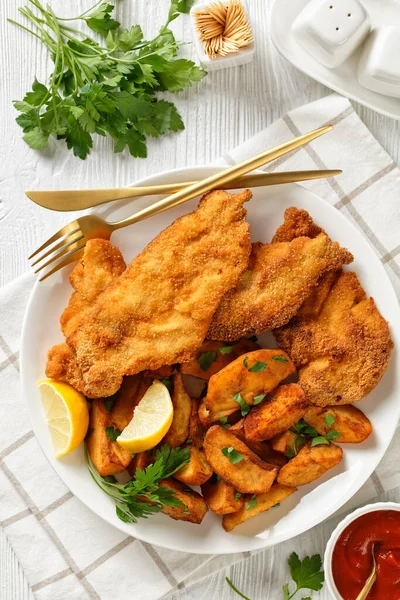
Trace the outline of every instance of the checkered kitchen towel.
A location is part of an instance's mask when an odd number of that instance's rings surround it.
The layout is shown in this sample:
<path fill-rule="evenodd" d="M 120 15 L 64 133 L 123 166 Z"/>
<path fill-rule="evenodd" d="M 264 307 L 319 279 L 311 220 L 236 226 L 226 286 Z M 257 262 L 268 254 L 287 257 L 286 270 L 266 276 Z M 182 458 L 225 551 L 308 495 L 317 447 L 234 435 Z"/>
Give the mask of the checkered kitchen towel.
<path fill-rule="evenodd" d="M 155 600 L 166 595 L 181 598 L 186 598 L 185 581 L 193 582 L 239 560 L 244 560 L 249 553 L 218 557 L 183 554 L 158 548 L 129 537 L 105 523 L 75 498 L 58 478 L 46 461 L 33 435 L 20 392 L 18 361 L 20 326 L 33 282 L 32 276 L 25 276 L 0 290 L 0 375 L 1 379 L 0 456 L 0 521 L 25 573 L 34 594 L 38 600 L 79 600 L 94 599 L 109 600 L 128 596 L 142 600 Z M 359 228 L 374 247 L 400 296 L 400 206 L 399 201 L 400 171 L 356 115 L 347 99 L 334 94 L 293 111 L 220 160 L 220 164 L 235 163 L 295 136 L 328 123 L 335 124 L 334 131 L 268 166 L 268 170 L 281 169 L 291 170 L 336 167 L 344 170 L 340 178 L 307 182 L 303 185 L 329 201 Z M 400 437 L 399 433 L 381 465 L 345 510 L 396 486 Z M 274 548 L 268 550 L 273 561 Z"/>

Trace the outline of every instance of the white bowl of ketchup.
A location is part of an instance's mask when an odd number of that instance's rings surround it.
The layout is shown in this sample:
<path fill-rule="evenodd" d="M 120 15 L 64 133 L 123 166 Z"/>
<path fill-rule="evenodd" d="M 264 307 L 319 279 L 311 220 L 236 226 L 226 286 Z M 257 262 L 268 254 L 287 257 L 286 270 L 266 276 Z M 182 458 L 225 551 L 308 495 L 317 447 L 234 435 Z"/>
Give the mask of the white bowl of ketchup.
<path fill-rule="evenodd" d="M 400 504 L 389 502 L 370 504 L 356 510 L 341 521 L 330 537 L 325 551 L 324 562 L 325 580 L 330 593 L 334 600 L 355 600 L 362 589 L 373 568 L 371 550 L 374 543 L 374 552 L 377 568 L 377 579 L 368 596 L 368 600 L 400 600 Z"/>

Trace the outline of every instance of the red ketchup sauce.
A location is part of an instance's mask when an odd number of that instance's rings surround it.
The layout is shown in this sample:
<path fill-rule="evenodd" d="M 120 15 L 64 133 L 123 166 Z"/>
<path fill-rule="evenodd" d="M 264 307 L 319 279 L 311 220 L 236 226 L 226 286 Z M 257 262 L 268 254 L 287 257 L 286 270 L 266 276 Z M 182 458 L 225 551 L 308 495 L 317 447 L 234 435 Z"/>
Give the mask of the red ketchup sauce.
<path fill-rule="evenodd" d="M 390 510 L 378 510 L 361 516 L 355 520 L 343 531 L 335 545 L 332 558 L 332 573 L 337 588 L 344 600 L 355 600 L 362 589 L 373 568 L 371 549 L 375 542 L 374 555 L 375 553 L 377 579 L 368 596 L 368 600 L 400 600 L 400 511 Z"/>

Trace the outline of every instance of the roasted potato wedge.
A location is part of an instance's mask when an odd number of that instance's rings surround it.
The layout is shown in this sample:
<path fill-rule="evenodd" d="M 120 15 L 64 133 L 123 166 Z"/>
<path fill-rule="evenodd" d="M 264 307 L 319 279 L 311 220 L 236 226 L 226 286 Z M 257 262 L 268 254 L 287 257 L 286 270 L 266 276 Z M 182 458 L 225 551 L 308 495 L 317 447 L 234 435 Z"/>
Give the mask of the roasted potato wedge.
<path fill-rule="evenodd" d="M 287 456 L 289 452 L 291 454 L 296 454 L 296 446 L 299 436 L 295 433 L 289 430 L 276 436 L 270 440 L 270 444 L 272 449 Z"/>
<path fill-rule="evenodd" d="M 367 439 L 372 432 L 372 426 L 370 421 L 361 410 L 352 405 L 332 406 L 322 407 L 312 406 L 308 408 L 304 416 L 304 420 L 317 430 L 319 434 L 324 436 L 329 430 L 335 430 L 340 434 L 336 441 L 340 443 L 360 443 Z M 325 419 L 329 414 L 335 419 L 331 426 L 327 425 Z"/>
<path fill-rule="evenodd" d="M 203 425 L 200 419 L 199 413 L 199 409 L 201 402 L 196 399 L 192 399 L 192 405 L 190 418 L 189 425 L 189 440 L 191 440 L 191 447 L 202 448 L 205 434 L 205 430 Z"/>
<path fill-rule="evenodd" d="M 131 477 L 135 477 L 135 473 L 137 468 L 144 470 L 152 461 L 150 456 L 148 452 L 140 452 L 134 456 L 130 464 L 128 465 L 127 470 Z"/>
<path fill-rule="evenodd" d="M 253 441 L 259 441 L 268 440 L 294 426 L 304 415 L 309 405 L 304 392 L 298 384 L 288 384 L 277 387 L 263 402 L 252 409 L 244 421 L 244 428 L 246 439 Z"/>
<path fill-rule="evenodd" d="M 115 397 L 115 401 L 111 410 L 111 423 L 122 431 L 129 423 L 133 416 L 134 410 L 137 405 L 150 385 L 151 381 L 149 380 L 143 379 L 141 375 L 125 376 L 122 385 Z"/>
<path fill-rule="evenodd" d="M 279 467 L 283 466 L 287 461 L 284 456 L 270 447 L 270 445 L 265 442 L 256 442 L 247 440 L 244 429 L 244 418 L 243 418 L 229 428 L 229 431 L 238 437 L 242 441 L 256 454 L 263 460 L 268 463 L 273 464 Z"/>
<path fill-rule="evenodd" d="M 106 433 L 106 427 L 111 426 L 111 414 L 107 410 L 102 399 L 98 399 L 91 402 L 89 426 L 89 430 L 92 430 L 86 442 L 90 458 L 100 475 L 105 476 L 119 473 L 126 469 L 132 459 L 131 454 L 118 445 L 117 442 L 110 440 Z"/>
<path fill-rule="evenodd" d="M 190 447 L 190 462 L 184 466 L 175 473 L 174 476 L 177 480 L 189 485 L 200 485 L 209 480 L 213 473 L 213 470 L 207 461 L 203 451 L 195 447 Z"/>
<path fill-rule="evenodd" d="M 186 390 L 182 379 L 182 375 L 180 373 L 173 375 L 173 387 L 172 402 L 174 410 L 174 414 L 172 423 L 167 433 L 164 437 L 162 443 L 168 443 L 172 447 L 176 447 L 182 445 L 189 436 L 189 425 L 192 409 L 192 401 Z"/>
<path fill-rule="evenodd" d="M 204 401 L 203 417 L 210 423 L 218 421 L 220 417 L 229 415 L 240 410 L 240 404 L 234 398 L 239 392 L 244 403 L 252 405 L 254 397 L 271 391 L 285 378 L 295 371 L 295 366 L 286 353 L 277 349 L 261 349 L 241 356 L 210 378 L 207 394 Z"/>
<path fill-rule="evenodd" d="M 280 471 L 277 480 L 279 484 L 295 487 L 308 484 L 317 479 L 330 469 L 337 465 L 342 460 L 343 452 L 342 448 L 331 443 L 328 445 L 318 445 L 311 448 L 311 443 L 307 443 L 298 453 L 295 457 L 288 462 Z"/>
<path fill-rule="evenodd" d="M 174 519 L 185 521 L 197 524 L 201 523 L 205 515 L 208 510 L 208 506 L 200 494 L 194 490 L 188 489 L 186 485 L 172 478 L 161 480 L 160 485 L 174 491 L 175 497 L 181 501 L 186 506 L 182 507 L 163 506 L 162 512 Z"/>
<path fill-rule="evenodd" d="M 239 439 L 232 433 L 218 425 L 214 425 L 207 431 L 204 442 L 204 449 L 207 460 L 215 472 L 223 479 L 229 483 L 238 491 L 242 493 L 258 494 L 269 490 L 276 477 L 278 470 L 276 466 L 263 461 Z M 236 453 L 240 454 L 239 460 L 235 461 L 234 456 L 228 458 L 224 453 L 232 448 L 237 459 Z"/>
<path fill-rule="evenodd" d="M 206 340 L 202 344 L 191 361 L 180 365 L 179 369 L 182 374 L 190 375 L 208 381 L 210 377 L 225 367 L 238 357 L 247 352 L 251 352 L 261 348 L 258 344 L 248 339 L 242 339 L 235 343 L 225 344 L 223 342 Z M 231 348 L 231 351 L 224 353 L 221 352 L 221 348 Z M 204 357 L 206 353 L 211 353 Z M 210 360 L 201 360 L 203 358 Z"/>
<path fill-rule="evenodd" d="M 223 515 L 239 511 L 243 505 L 244 501 L 244 495 L 237 491 L 228 483 L 221 479 L 217 480 L 217 476 L 215 475 L 206 483 L 201 486 L 203 497 L 211 511 L 217 514 Z"/>
<path fill-rule="evenodd" d="M 256 496 L 256 505 L 252 508 L 248 509 L 248 504 L 252 497 L 251 495 L 246 495 L 242 506 L 238 511 L 230 514 L 226 514 L 223 518 L 222 525 L 226 532 L 232 531 L 236 526 L 257 515 L 268 510 L 269 509 L 282 501 L 296 491 L 296 488 L 274 483 L 269 491 Z"/>

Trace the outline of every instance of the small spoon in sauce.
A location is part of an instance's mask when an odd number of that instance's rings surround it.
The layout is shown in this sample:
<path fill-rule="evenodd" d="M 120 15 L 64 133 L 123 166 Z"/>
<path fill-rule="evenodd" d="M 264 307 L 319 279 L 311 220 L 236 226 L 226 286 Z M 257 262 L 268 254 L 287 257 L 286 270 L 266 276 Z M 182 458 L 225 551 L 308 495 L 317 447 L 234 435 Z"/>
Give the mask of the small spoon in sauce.
<path fill-rule="evenodd" d="M 372 544 L 371 553 L 372 554 L 373 568 L 371 573 L 366 581 L 364 586 L 363 588 L 357 597 L 356 600 L 366 600 L 366 599 L 374 584 L 376 580 L 376 564 L 374 552 L 375 544 Z"/>

